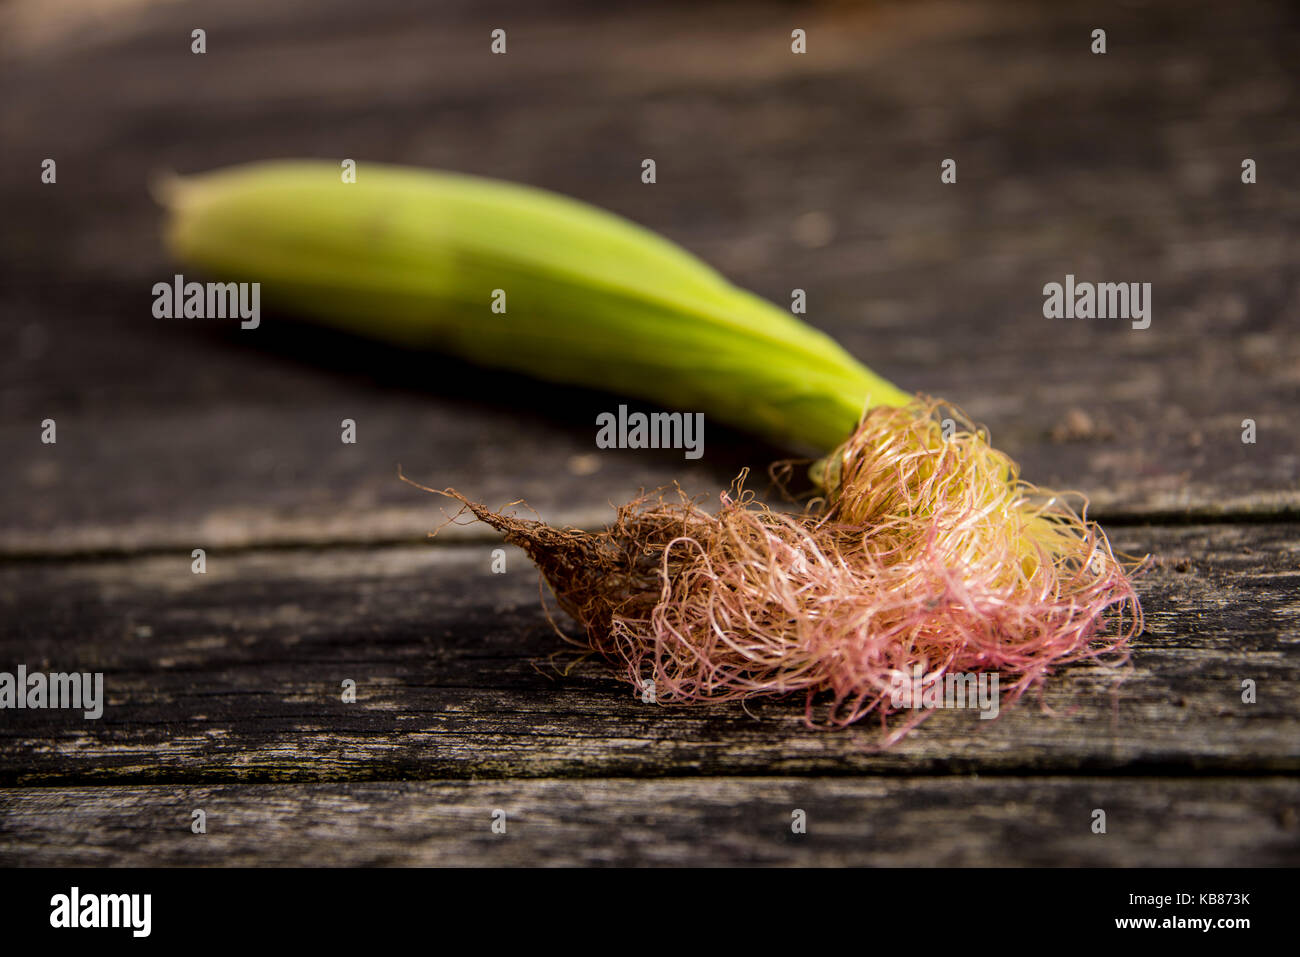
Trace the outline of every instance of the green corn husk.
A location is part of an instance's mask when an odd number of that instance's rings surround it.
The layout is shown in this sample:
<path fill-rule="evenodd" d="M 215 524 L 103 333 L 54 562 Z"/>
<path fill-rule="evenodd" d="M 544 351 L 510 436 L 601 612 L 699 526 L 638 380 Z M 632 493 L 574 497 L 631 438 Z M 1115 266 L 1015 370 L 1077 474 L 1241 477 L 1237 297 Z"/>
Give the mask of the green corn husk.
<path fill-rule="evenodd" d="M 166 236 L 175 258 L 217 280 L 260 282 L 263 303 L 310 316 L 347 331 L 408 347 L 437 349 L 483 365 L 513 370 L 541 379 L 607 390 L 707 416 L 794 447 L 828 451 L 847 439 L 867 405 L 903 406 L 913 398 L 868 370 L 830 338 L 788 312 L 730 283 L 714 270 L 670 241 L 613 214 L 539 189 L 464 175 L 364 164 L 352 184 L 342 183 L 337 163 L 277 160 L 168 181 L 161 195 L 170 212 Z M 494 289 L 506 293 L 505 314 L 491 311 Z"/>

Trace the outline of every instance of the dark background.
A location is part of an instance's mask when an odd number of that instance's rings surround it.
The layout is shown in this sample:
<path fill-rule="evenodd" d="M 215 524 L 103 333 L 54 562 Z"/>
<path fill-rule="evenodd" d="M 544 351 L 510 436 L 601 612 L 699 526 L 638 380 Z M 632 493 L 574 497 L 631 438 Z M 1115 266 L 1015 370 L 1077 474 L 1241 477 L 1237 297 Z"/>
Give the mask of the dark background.
<path fill-rule="evenodd" d="M 0 713 L 0 863 L 524 863 L 591 862 L 1247 864 L 1297 861 L 1297 576 L 1300 190 L 1300 12 L 1286 3 L 753 3 L 23 2 L 0 6 L 0 469 L 0 668 L 104 670 L 109 705 L 98 723 L 55 711 Z M 494 539 L 479 526 L 451 527 L 428 545 L 444 506 L 396 480 L 396 471 L 497 504 L 523 497 L 549 521 L 599 526 L 613 503 L 672 480 L 712 494 L 746 464 L 760 470 L 781 451 L 710 426 L 700 463 L 673 452 L 597 451 L 593 420 L 616 400 L 348 341 L 265 314 L 259 331 L 152 318 L 150 288 L 176 271 L 161 248 L 150 176 L 286 155 L 397 162 L 497 176 L 558 190 L 619 212 L 676 240 L 740 283 L 780 303 L 806 288 L 810 320 L 901 387 L 945 396 L 983 422 L 1034 482 L 1085 491 L 1117 548 L 1156 559 L 1140 585 L 1149 623 L 1127 672 L 1075 666 L 991 726 L 970 714 L 939 714 L 895 749 L 874 754 L 874 726 L 829 735 L 803 729 L 800 701 L 682 710 L 645 706 L 595 660 L 558 674 L 532 568 L 512 550 L 506 576 L 489 573 Z M 1042 318 L 1042 286 L 1077 278 L 1153 283 L 1153 324 Z M 493 808 L 509 810 L 509 838 L 488 831 Z M 189 833 L 191 808 L 208 809 L 209 834 Z M 789 834 L 794 807 L 809 811 L 809 835 Z M 339 443 L 340 419 L 357 420 L 359 444 Z M 487 52 L 494 27 L 508 31 L 506 56 Z M 958 184 L 940 184 L 939 162 L 957 159 Z M 40 444 L 42 419 L 58 421 L 58 445 Z M 190 574 L 194 547 L 207 548 L 208 574 Z M 58 160 L 57 185 L 39 182 L 43 158 Z M 1105 838 L 1088 830 L 1096 807 L 1112 822 Z M 808 54 L 790 54 L 793 28 L 808 31 Z M 640 183 L 642 158 L 658 161 L 658 183 Z M 1243 158 L 1258 162 L 1258 184 L 1240 183 Z M 338 701 L 344 678 L 358 681 L 358 703 Z M 194 27 L 207 30 L 207 54 L 189 52 Z M 1259 703 L 1241 703 L 1244 678 L 1258 682 Z M 1104 57 L 1089 52 L 1096 27 L 1109 35 Z M 1242 419 L 1257 421 L 1258 443 L 1241 443 Z"/>

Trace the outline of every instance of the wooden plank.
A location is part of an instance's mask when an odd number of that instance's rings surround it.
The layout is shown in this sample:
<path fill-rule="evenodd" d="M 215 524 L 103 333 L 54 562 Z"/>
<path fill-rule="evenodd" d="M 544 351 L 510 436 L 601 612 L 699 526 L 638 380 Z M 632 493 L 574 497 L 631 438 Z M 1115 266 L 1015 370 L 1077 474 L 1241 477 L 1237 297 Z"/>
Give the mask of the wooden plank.
<path fill-rule="evenodd" d="M 0 723 L 0 784 L 375 780 L 392 778 L 767 774 L 1157 771 L 1278 772 L 1300 769 L 1300 670 L 1296 659 L 1300 524 L 1119 528 L 1115 547 L 1157 555 L 1159 563 L 1140 583 L 1149 629 L 1135 644 L 1131 670 L 1073 666 L 995 721 L 981 721 L 974 712 L 939 712 L 894 749 L 877 754 L 878 727 L 864 724 L 840 733 L 806 730 L 801 700 L 686 708 L 646 704 L 596 659 L 578 662 L 547 624 L 534 571 L 518 551 L 507 553 L 507 574 L 491 574 L 492 545 L 208 553 L 206 575 L 191 574 L 189 551 L 127 560 L 0 564 L 0 661 L 31 671 L 103 671 L 107 703 L 99 721 L 69 711 L 6 710 Z M 1242 681 L 1256 682 L 1258 703 L 1242 703 Z M 344 680 L 357 681 L 357 702 L 341 701 Z"/>
<path fill-rule="evenodd" d="M 787 778 L 565 781 L 559 780 L 292 785 L 53 788 L 0 790 L 0 866 L 334 866 L 814 865 L 827 866 L 1294 866 L 1300 859 L 1300 834 L 1294 809 L 1300 797 L 1300 782 L 1293 778 L 947 778 Z M 191 833 L 192 812 L 205 811 L 207 833 Z M 1091 832 L 1096 808 L 1105 811 L 1106 834 Z M 794 811 L 805 811 L 806 833 L 792 833 Z M 491 831 L 496 811 L 504 811 L 505 834 Z"/>
<path fill-rule="evenodd" d="M 257 332 L 230 334 L 151 318 L 149 286 L 174 272 L 157 239 L 159 216 L 145 189 L 152 170 L 188 171 L 271 155 L 344 155 L 470 170 L 559 189 L 631 216 L 699 252 L 739 282 L 783 303 L 795 286 L 809 291 L 810 319 L 900 384 L 961 402 L 1037 482 L 1083 489 L 1106 516 L 1294 515 L 1300 504 L 1300 438 L 1291 424 L 1300 366 L 1295 268 L 1300 193 L 1282 172 L 1300 166 L 1300 133 L 1290 121 L 1300 28 L 1284 6 L 1259 3 L 1185 16 L 1174 3 L 1111 11 L 1112 54 L 1088 55 L 1089 5 L 905 4 L 804 12 L 813 40 L 807 58 L 788 54 L 789 8 L 761 3 L 719 19 L 707 5 L 659 5 L 639 11 L 453 5 L 433 18 L 394 1 L 369 3 L 360 35 L 351 3 L 266 4 L 242 0 L 204 8 L 211 52 L 189 54 L 190 12 L 143 4 L 115 23 L 16 41 L 0 59 L 0 84 L 42 95 L 11 98 L 0 117 L 2 322 L 0 436 L 10 476 L 0 497 L 0 553 L 60 555 L 268 543 L 393 542 L 417 539 L 429 523 L 429 504 L 393 478 L 399 462 L 424 482 L 455 485 L 495 503 L 525 497 L 552 520 L 594 524 L 607 503 L 675 479 L 711 495 L 746 464 L 761 469 L 778 453 L 710 425 L 705 460 L 594 449 L 594 418 L 618 400 L 479 373 L 429 356 L 402 356 L 303 331 L 272 315 Z M 1152 328 L 1043 319 L 1041 288 L 1066 276 L 1154 283 Z M 510 54 L 493 58 L 484 42 L 492 15 L 515 24 Z M 653 153 L 663 172 L 653 189 L 638 183 L 639 159 Z M 1260 162 L 1260 183 L 1242 186 L 1237 171 L 1245 154 Z M 60 160 L 57 186 L 37 181 L 40 157 Z M 360 445 L 337 442 L 342 417 L 358 420 Z M 937 164 L 958 157 L 959 184 L 939 184 Z M 38 442 L 43 418 L 59 421 L 58 446 Z M 1258 443 L 1240 442 L 1244 418 L 1256 420 Z"/>

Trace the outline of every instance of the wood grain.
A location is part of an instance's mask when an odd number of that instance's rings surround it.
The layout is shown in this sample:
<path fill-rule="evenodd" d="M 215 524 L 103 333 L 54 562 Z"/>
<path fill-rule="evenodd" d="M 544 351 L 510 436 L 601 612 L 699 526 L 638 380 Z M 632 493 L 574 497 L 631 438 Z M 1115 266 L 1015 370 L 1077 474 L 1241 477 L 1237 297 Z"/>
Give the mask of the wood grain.
<path fill-rule="evenodd" d="M 1136 777 L 934 778 L 902 777 L 887 779 L 696 778 L 671 780 L 553 780 L 193 787 L 175 786 L 0 790 L 0 864 L 52 866 L 691 866 L 1116 866 L 1273 866 L 1295 862 L 1300 843 L 1296 814 L 1300 785 L 1294 778 L 1209 778 L 1192 781 Z M 207 833 L 191 833 L 192 811 L 205 811 Z M 1096 809 L 1105 811 L 1106 834 L 1091 832 Z M 792 833 L 795 810 L 805 811 L 806 833 Z M 505 834 L 491 831 L 496 811 L 504 812 Z"/>

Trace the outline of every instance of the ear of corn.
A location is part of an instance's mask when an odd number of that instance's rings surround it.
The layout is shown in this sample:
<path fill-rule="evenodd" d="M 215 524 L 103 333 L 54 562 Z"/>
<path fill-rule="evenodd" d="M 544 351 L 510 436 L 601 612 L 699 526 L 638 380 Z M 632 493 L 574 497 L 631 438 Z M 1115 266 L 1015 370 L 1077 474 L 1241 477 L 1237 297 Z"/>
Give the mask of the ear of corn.
<path fill-rule="evenodd" d="M 826 336 L 782 309 L 738 288 L 676 244 L 617 216 L 542 190 L 477 177 L 366 164 L 353 184 L 342 183 L 337 164 L 309 161 L 282 161 L 237 167 L 169 182 L 163 196 L 170 212 L 166 239 L 178 260 L 222 281 L 260 281 L 263 301 L 356 333 L 411 347 L 428 348 L 543 379 L 618 392 L 671 408 L 697 412 L 778 442 L 825 451 L 847 439 L 867 405 L 905 405 L 912 397 L 878 377 Z M 505 314 L 492 312 L 494 289 L 505 292 Z"/>
<path fill-rule="evenodd" d="M 225 281 L 261 282 L 263 301 L 363 334 L 554 380 L 614 391 L 712 417 L 786 443 L 832 451 L 814 470 L 826 493 L 803 515 L 772 512 L 744 491 L 723 498 L 717 513 L 652 496 L 624 505 L 611 527 L 598 534 L 500 515 L 446 490 L 536 561 L 561 603 L 582 625 L 591 647 L 613 661 L 635 686 L 652 677 L 661 701 L 701 702 L 805 692 L 808 722 L 816 696 L 829 698 L 832 726 L 892 712 L 888 691 L 894 676 L 997 669 L 1007 680 L 1010 701 L 1061 663 L 1112 653 L 1120 661 L 1143 624 L 1135 590 L 1101 531 L 1057 495 L 1021 482 L 1015 465 L 973 427 L 947 434 L 936 420 L 938 404 L 909 396 L 876 376 L 829 339 L 783 310 L 735 287 L 682 249 L 615 216 L 542 191 L 462 176 L 367 166 L 352 185 L 329 163 L 283 162 L 222 171 L 175 183 L 168 192 L 170 244 L 180 260 Z M 494 289 L 506 293 L 506 314 L 491 311 Z M 903 720 L 897 737 L 924 717 L 920 711 Z"/>

